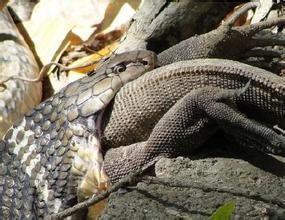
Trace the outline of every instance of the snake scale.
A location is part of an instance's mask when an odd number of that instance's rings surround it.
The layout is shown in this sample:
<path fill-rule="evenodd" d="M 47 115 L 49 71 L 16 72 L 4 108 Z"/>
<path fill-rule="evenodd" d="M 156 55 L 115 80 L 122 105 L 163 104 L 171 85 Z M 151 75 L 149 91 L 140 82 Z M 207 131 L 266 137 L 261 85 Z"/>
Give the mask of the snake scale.
<path fill-rule="evenodd" d="M 38 76 L 39 70 L 36 62 L 31 51 L 29 49 L 23 38 L 18 31 L 13 21 L 6 8 L 0 12 L 0 52 L 1 50 L 0 59 L 0 80 L 16 75 L 17 76 L 28 78 L 35 78 Z M 5 88 L 0 87 L 0 137 L 2 138 L 10 126 L 19 118 L 23 117 L 24 113 L 30 110 L 35 106 L 40 103 L 42 96 L 42 87 L 41 82 L 32 84 L 17 80 L 11 80 L 4 83 Z"/>
<path fill-rule="evenodd" d="M 104 172 L 100 141 L 100 130 L 104 109 L 120 88 L 125 84 L 154 68 L 156 61 L 156 55 L 150 51 L 134 51 L 114 56 L 105 61 L 96 72 L 70 84 L 54 96 L 37 106 L 7 132 L 3 141 L 0 142 L 0 171 L 1 175 L 0 182 L 0 216 L 5 219 L 23 219 L 43 218 L 48 214 L 55 213 L 89 196 L 107 187 L 109 181 Z"/>

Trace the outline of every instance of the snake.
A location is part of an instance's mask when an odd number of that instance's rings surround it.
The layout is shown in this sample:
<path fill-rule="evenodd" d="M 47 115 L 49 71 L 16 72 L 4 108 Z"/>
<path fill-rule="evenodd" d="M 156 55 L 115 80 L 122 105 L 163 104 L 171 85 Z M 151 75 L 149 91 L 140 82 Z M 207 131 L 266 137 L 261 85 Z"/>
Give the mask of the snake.
<path fill-rule="evenodd" d="M 36 78 L 40 72 L 36 61 L 32 53 L 17 29 L 9 13 L 5 7 L 0 13 L 0 31 L 1 29 L 0 38 L 0 81 L 12 76 L 18 76 L 26 78 Z M 24 116 L 24 114 L 40 103 L 42 96 L 42 82 L 33 83 L 29 83 L 19 80 L 10 80 L 0 85 L 0 139 L 7 132 L 8 128 L 18 120 Z"/>

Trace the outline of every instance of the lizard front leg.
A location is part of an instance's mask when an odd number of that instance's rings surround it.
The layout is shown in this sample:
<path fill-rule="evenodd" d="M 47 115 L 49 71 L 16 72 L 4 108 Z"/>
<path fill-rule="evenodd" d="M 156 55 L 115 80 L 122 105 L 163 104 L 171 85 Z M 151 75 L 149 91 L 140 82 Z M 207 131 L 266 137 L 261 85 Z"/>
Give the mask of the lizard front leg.
<path fill-rule="evenodd" d="M 171 157 L 188 154 L 192 152 L 200 146 L 207 140 L 220 128 L 236 137 L 248 138 L 253 137 L 249 140 L 254 147 L 280 153 L 285 151 L 284 145 L 285 141 L 285 137 L 277 134 L 272 130 L 261 124 L 248 118 L 233 108 L 233 98 L 240 95 L 244 92 L 245 88 L 236 90 L 227 90 L 211 87 L 205 87 L 205 88 L 194 90 L 184 97 L 167 112 L 157 124 L 147 141 L 120 148 L 111 149 L 106 153 L 104 162 L 106 171 L 112 182 L 115 182 L 132 172 L 143 167 L 160 156 Z"/>

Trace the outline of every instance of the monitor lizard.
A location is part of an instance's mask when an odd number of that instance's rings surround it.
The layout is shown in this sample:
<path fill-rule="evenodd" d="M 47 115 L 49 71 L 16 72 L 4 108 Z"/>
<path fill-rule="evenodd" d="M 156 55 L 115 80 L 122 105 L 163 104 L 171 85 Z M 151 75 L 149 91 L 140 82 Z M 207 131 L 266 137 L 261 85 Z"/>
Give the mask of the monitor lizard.
<path fill-rule="evenodd" d="M 158 68 L 148 73 L 127 85 L 116 95 L 112 109 L 106 116 L 102 139 L 102 144 L 108 149 L 104 161 L 107 174 L 114 182 L 133 171 L 141 167 L 148 162 L 150 157 L 153 159 L 157 156 L 175 156 L 191 152 L 209 138 L 218 128 L 222 129 L 228 134 L 232 136 L 241 144 L 254 147 L 272 153 L 284 153 L 284 137 L 272 128 L 277 125 L 284 128 L 285 103 L 285 79 L 265 70 L 235 61 L 219 59 L 198 59 L 196 60 L 182 61 Z M 210 100 L 215 96 L 204 92 L 203 98 L 197 98 L 195 108 L 200 110 L 200 115 L 195 115 L 195 119 L 212 119 L 206 125 L 210 124 L 213 126 L 205 127 L 190 123 L 189 127 L 194 129 L 198 138 L 194 138 L 190 132 L 186 137 L 192 141 L 189 148 L 177 148 L 179 141 L 171 147 L 161 147 L 157 141 L 154 155 L 150 149 L 143 146 L 159 137 L 161 142 L 175 137 L 170 136 L 174 132 L 159 132 L 163 125 L 171 129 L 170 123 L 180 119 L 176 117 L 172 111 L 173 118 L 170 120 L 166 113 L 179 100 L 193 90 L 209 87 L 215 87 L 211 91 L 226 89 L 225 94 L 229 91 L 242 88 L 250 81 L 249 87 L 240 96 L 232 95 L 233 102 L 237 106 L 232 109 L 225 110 L 231 98 L 223 99 L 219 105 L 224 107 L 224 116 L 217 113 L 223 109 L 205 109 L 205 99 L 210 106 L 214 106 L 215 102 Z M 236 116 L 241 115 L 243 123 L 234 116 L 233 111 L 236 111 Z M 247 120 L 240 112 L 247 114 Z M 181 135 L 183 136 L 183 129 L 180 129 Z M 142 154 L 139 149 L 144 149 Z M 120 146 L 127 146 L 118 148 Z"/>

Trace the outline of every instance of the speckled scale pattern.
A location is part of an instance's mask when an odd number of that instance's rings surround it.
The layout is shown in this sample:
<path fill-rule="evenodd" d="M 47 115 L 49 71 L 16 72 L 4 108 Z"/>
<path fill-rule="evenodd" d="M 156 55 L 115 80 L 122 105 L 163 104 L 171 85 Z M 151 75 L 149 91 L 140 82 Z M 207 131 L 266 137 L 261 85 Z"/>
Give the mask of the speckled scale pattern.
<path fill-rule="evenodd" d="M 131 145 L 113 149 L 110 149 L 105 156 L 105 165 L 106 171 L 111 180 L 115 182 L 129 174 L 129 172 L 134 171 L 139 169 L 159 156 L 170 157 L 174 157 L 183 153 L 181 152 L 191 152 L 202 144 L 212 134 L 217 130 L 213 122 L 208 119 L 206 112 L 201 109 L 207 103 L 216 101 L 210 98 L 208 93 L 208 97 L 202 96 L 205 94 L 201 93 L 195 94 L 190 94 L 183 98 L 169 110 L 155 126 L 150 136 L 147 141 L 141 142 Z M 186 146 L 191 149 L 186 150 Z M 210 92 L 213 94 L 214 90 Z"/>
<path fill-rule="evenodd" d="M 101 150 L 98 138 L 98 125 L 96 125 L 96 119 L 100 113 L 111 100 L 117 91 L 123 86 L 123 82 L 119 80 L 120 78 L 111 71 L 115 62 L 127 62 L 134 65 L 127 66 L 125 71 L 122 73 L 126 79 L 138 77 L 149 69 L 153 69 L 155 60 L 155 54 L 149 51 L 141 52 L 136 51 L 129 53 L 115 56 L 112 60 L 102 65 L 102 69 L 97 70 L 95 75 L 87 76 L 72 83 L 53 96 L 37 106 L 25 115 L 23 119 L 18 121 L 7 133 L 3 141 L 0 142 L 1 157 L 0 158 L 0 176 L 1 184 L 5 187 L 0 188 L 0 194 L 4 194 L 0 199 L 0 215 L 8 216 L 13 219 L 26 215 L 28 218 L 31 216 L 41 219 L 45 218 L 47 214 L 55 213 L 73 205 L 77 202 L 78 187 L 89 171 L 88 169 L 93 169 L 89 172 L 95 172 L 97 167 L 89 167 L 91 163 L 87 160 L 101 156 Z M 87 159 L 86 165 L 77 163 L 84 168 L 79 167 L 77 171 L 72 170 L 77 158 L 81 159 L 80 151 L 83 156 L 88 150 L 89 155 L 92 150 L 96 151 Z M 22 194 L 27 194 L 26 199 L 32 205 L 32 209 L 24 202 L 23 197 L 18 196 Z M 140 61 L 146 57 L 150 62 L 147 65 Z M 101 93 L 93 93 L 93 87 L 100 89 Z M 90 148 L 88 139 L 94 140 Z M 15 210 L 14 200 L 20 208 Z M 109 69 L 109 73 L 107 75 L 105 69 Z M 97 105 L 99 99 L 102 105 Z M 87 104 L 91 108 L 84 108 Z M 106 84 L 106 78 L 110 83 Z M 80 96 L 80 103 L 77 102 Z M 4 196 L 6 193 L 9 198 Z M 110 90 L 114 92 L 111 95 Z"/>
<path fill-rule="evenodd" d="M 34 215 L 43 219 L 48 210 L 55 210 L 54 204 L 56 199 L 60 200 L 68 196 L 72 198 L 76 198 L 76 190 L 79 180 L 83 177 L 70 175 L 70 170 L 74 156 L 77 150 L 76 148 L 71 148 L 70 140 L 74 134 L 72 129 L 69 128 L 70 122 L 77 124 L 86 124 L 86 119 L 95 112 L 93 112 L 83 118 L 80 109 L 75 102 L 64 108 L 61 104 L 66 102 L 70 99 L 78 98 L 84 91 L 80 93 L 80 88 L 73 92 L 72 96 L 66 96 L 65 91 L 69 89 L 69 85 L 67 88 L 44 102 L 27 114 L 23 121 L 13 127 L 6 138 L 10 145 L 14 146 L 11 151 L 18 154 L 7 154 L 7 161 L 21 161 L 22 166 L 7 164 L 9 168 L 10 172 L 14 172 L 18 175 L 25 175 L 25 178 L 17 178 L 11 189 L 12 193 L 23 193 L 30 194 L 24 190 L 32 187 L 33 191 L 33 195 L 27 195 L 27 199 L 31 200 L 31 205 L 36 193 L 36 188 L 40 191 L 44 191 L 44 187 L 48 186 L 49 192 L 44 195 L 40 192 L 36 204 L 38 206 Z M 12 213 L 9 207 L 11 207 L 9 203 L 5 204 L 1 204 L 2 208 L 7 205 L 7 214 L 14 218 L 19 217 L 25 213 L 30 213 L 30 209 L 25 210 L 24 204 L 21 205 L 19 200 L 19 208 L 18 215 L 13 207 Z M 25 170 L 30 169 L 29 175 L 18 169 L 25 164 Z M 73 204 L 64 205 L 69 201 L 61 201 L 61 210 Z M 76 111 L 77 115 L 71 119 L 69 117 L 69 112 Z M 92 94 L 87 94 L 86 101 L 92 97 Z M 10 189 L 4 188 L 2 192 L 8 193 Z M 40 180 L 35 187 L 35 179 Z M 78 84 L 78 82 L 74 82 L 71 86 Z M 23 187 L 23 184 L 29 184 L 29 186 Z M 96 120 L 96 117 L 92 116 L 92 120 Z M 7 183 L 3 183 L 5 187 L 8 187 Z M 16 202 L 18 197 L 14 197 Z M 81 106 L 85 104 L 82 101 Z M 21 189 L 17 188 L 22 185 Z M 3 156 L 5 160 L 5 153 Z M 15 170 L 11 169 L 13 166 Z"/>
<path fill-rule="evenodd" d="M 108 124 L 105 125 L 102 142 L 105 146 L 114 147 L 122 146 L 147 140 L 154 126 L 163 115 L 182 97 L 195 88 L 201 88 L 207 86 L 218 87 L 228 89 L 242 88 L 250 79 L 251 82 L 250 87 L 245 94 L 238 98 L 237 106 L 252 117 L 264 122 L 274 125 L 280 123 L 284 125 L 285 104 L 285 80 L 267 71 L 235 61 L 219 59 L 196 59 L 198 60 L 184 61 L 175 63 L 161 67 L 147 73 L 135 81 L 129 83 L 119 91 L 114 100 L 112 111 L 108 116 Z"/>
<path fill-rule="evenodd" d="M 15 75 L 28 78 L 35 78 L 38 76 L 39 70 L 36 62 L 31 52 L 18 31 L 9 14 L 6 8 L 0 12 L 0 33 L 4 36 L 0 43 L 0 80 L 9 76 Z M 0 137 L 2 137 L 13 123 L 24 115 L 24 113 L 28 111 L 40 102 L 42 94 L 42 87 L 41 82 L 37 83 L 28 83 L 17 80 L 11 80 L 5 83 L 7 89 L 0 88 Z"/>
<path fill-rule="evenodd" d="M 158 65 L 162 66 L 179 61 L 186 60 L 198 59 L 203 58 L 221 58 L 226 59 L 237 60 L 243 58 L 245 53 L 249 52 L 258 45 L 258 34 L 262 35 L 261 39 L 265 37 L 265 34 L 261 31 L 268 28 L 273 28 L 276 24 L 281 26 L 284 22 L 282 15 L 280 18 L 276 18 L 275 22 L 272 22 L 274 19 L 268 21 L 271 25 L 265 25 L 262 22 L 249 25 L 245 25 L 236 27 L 234 25 L 230 25 L 226 22 L 221 25 L 217 28 L 207 33 L 199 35 L 194 35 L 187 39 L 182 41 L 167 49 L 158 54 Z M 262 47 L 271 46 L 270 42 L 264 44 Z M 272 39 L 271 35 L 268 39 Z"/>
<path fill-rule="evenodd" d="M 105 156 L 105 169 L 112 182 L 116 182 L 122 178 L 150 163 L 160 157 L 175 157 L 190 154 L 209 139 L 218 129 L 223 129 L 223 131 L 233 139 L 240 140 L 247 140 L 245 147 L 254 147 L 259 150 L 263 150 L 270 153 L 285 153 L 285 136 L 277 134 L 276 132 L 264 125 L 247 117 L 236 109 L 234 97 L 237 97 L 246 91 L 246 86 L 239 89 L 232 90 L 206 86 L 202 88 L 194 89 L 178 101 L 158 122 L 153 129 L 148 139 L 144 142 L 122 147 L 110 149 Z"/>
<path fill-rule="evenodd" d="M 3 141 L 0 141 L 1 148 L 0 153 L 1 153 L 0 164 L 1 164 L 0 169 L 1 176 L 4 175 L 8 178 L 1 178 L 0 183 L 0 195 L 2 199 L 0 210 L 3 219 L 31 219 L 36 216 L 32 214 L 32 209 L 35 215 L 37 211 L 33 209 L 32 205 L 35 195 L 35 189 L 31 183 L 28 175 L 24 172 L 17 159 L 15 155 L 7 153 L 7 148 L 9 148 L 9 145 Z M 15 207 L 11 212 L 10 207 Z M 21 200 L 21 198 L 25 198 L 25 201 Z"/>
<path fill-rule="evenodd" d="M 17 155 L 17 160 L 25 160 L 26 167 L 32 167 L 30 181 L 34 179 L 43 179 L 37 185 L 44 185 L 48 183 L 48 187 L 50 191 L 46 197 L 40 194 L 39 203 L 45 204 L 47 199 L 51 202 L 42 210 L 43 214 L 50 210 L 55 209 L 54 204 L 56 197 L 76 196 L 76 187 L 77 183 L 80 179 L 80 176 L 76 177 L 70 176 L 69 170 L 70 170 L 75 151 L 72 150 L 69 142 L 72 136 L 73 136 L 72 129 L 68 129 L 70 122 L 82 124 L 86 124 L 86 119 L 82 118 L 80 109 L 74 102 L 64 110 L 61 104 L 64 103 L 75 96 L 78 97 L 83 93 L 78 90 L 71 96 L 65 96 L 64 90 L 57 94 L 35 108 L 32 114 L 28 113 L 23 121 L 21 126 L 14 126 L 13 135 L 9 140 L 14 140 L 13 136 L 16 137 L 15 142 L 22 148 Z M 73 118 L 69 123 L 67 114 L 73 109 L 78 111 L 77 117 Z M 33 144 L 30 146 L 23 146 L 25 142 L 28 134 L 28 140 Z M 24 133 L 20 128 L 25 125 L 28 132 Z M 41 213 L 37 213 L 38 217 L 44 217 Z M 69 182 L 70 188 L 67 183 L 70 178 L 73 180 Z M 64 204 L 62 204 L 60 208 L 64 208 Z M 85 98 L 90 100 L 90 96 Z M 32 130 L 34 133 L 29 134 Z M 62 99 L 58 97 L 62 95 Z M 24 157 L 26 152 L 27 157 Z"/>
<path fill-rule="evenodd" d="M 162 52 L 158 55 L 159 65 L 159 66 L 163 66 L 171 63 L 183 60 L 197 59 L 202 58 L 207 58 L 211 57 L 211 54 L 209 54 L 209 50 L 207 47 L 208 42 L 213 43 L 208 39 L 209 33 L 197 36 L 193 36 L 189 38 L 186 40 L 182 41 L 178 44 L 173 46 L 166 50 Z M 182 50 L 180 49 L 184 47 L 183 46 L 188 49 Z M 197 48 L 201 48 L 202 49 L 197 49 Z"/>

